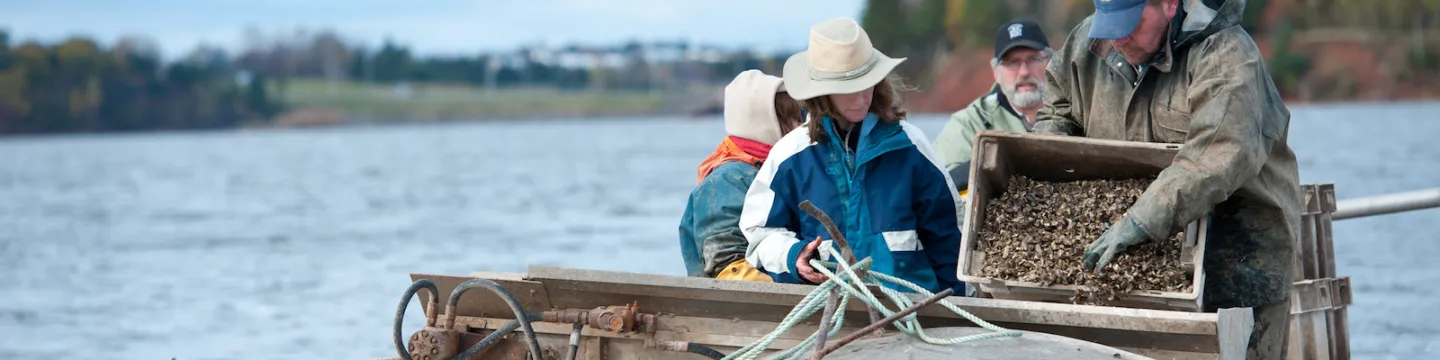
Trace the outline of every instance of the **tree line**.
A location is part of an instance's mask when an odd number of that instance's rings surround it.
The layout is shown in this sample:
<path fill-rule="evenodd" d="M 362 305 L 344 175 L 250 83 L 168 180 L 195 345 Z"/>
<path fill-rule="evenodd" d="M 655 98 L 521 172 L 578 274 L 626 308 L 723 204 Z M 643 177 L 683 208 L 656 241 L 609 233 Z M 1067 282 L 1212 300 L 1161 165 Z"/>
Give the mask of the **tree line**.
<path fill-rule="evenodd" d="M 740 71 L 756 68 L 777 74 L 787 54 L 757 54 L 742 50 L 723 51 L 704 60 L 683 56 L 663 61 L 653 60 L 655 45 L 632 42 L 608 46 L 570 46 L 446 56 L 417 56 L 408 46 L 388 39 L 374 49 L 346 39 L 333 31 L 300 31 L 265 34 L 251 28 L 244 35 L 244 44 L 235 55 L 214 46 L 200 46 L 175 61 L 163 61 L 155 42 L 137 37 L 122 38 L 107 47 L 87 37 L 73 37 L 51 45 L 32 41 L 13 45 L 9 33 L 0 28 L 0 133 L 45 133 L 209 129 L 265 124 L 284 109 L 286 85 L 293 79 L 322 79 L 347 83 L 393 84 L 402 83 L 447 83 L 500 89 L 515 88 L 553 88 L 570 91 L 659 91 L 686 86 L 723 84 Z M 681 54 L 703 50 L 683 42 L 671 42 L 667 49 Z M 579 64 L 561 64 L 562 56 L 590 62 Z"/>
<path fill-rule="evenodd" d="M 324 79 L 340 83 L 447 83 L 499 89 L 540 87 L 572 91 L 665 91 L 685 87 L 722 85 L 740 71 L 757 68 L 776 75 L 789 53 L 763 54 L 741 49 L 719 50 L 678 42 L 627 43 L 599 46 L 524 47 L 516 50 L 444 56 L 420 56 L 404 44 L 388 40 L 374 47 L 346 39 L 335 31 L 298 31 L 267 34 L 251 29 L 244 34 L 244 44 L 233 54 L 217 47 L 199 46 L 177 61 L 164 61 L 152 40 L 125 37 L 107 46 L 86 37 L 73 37 L 50 45 L 32 41 L 15 44 L 6 30 L 0 29 L 0 134 L 206 129 L 265 124 L 284 109 L 286 85 L 292 79 Z M 1054 43 L 1093 10 L 1090 0 L 928 0 L 906 1 L 868 0 L 859 17 L 876 46 L 892 56 L 911 58 L 897 72 L 924 89 L 945 54 L 987 50 L 996 26 L 1022 16 L 1040 21 Z M 1433 74 L 1440 66 L 1440 51 L 1431 45 L 1440 17 L 1440 0 L 1248 0 L 1243 25 L 1252 35 L 1273 40 L 1274 52 L 1266 59 L 1282 88 L 1293 92 L 1310 66 L 1310 55 L 1290 49 L 1292 33 L 1309 29 L 1364 29 L 1402 35 L 1410 44 L 1402 64 L 1414 74 Z"/>
<path fill-rule="evenodd" d="M 788 54 L 757 54 L 744 49 L 718 50 L 716 56 L 698 60 L 694 54 L 708 49 L 684 42 L 649 42 L 632 41 L 610 45 L 569 45 L 553 47 L 528 46 L 506 51 L 477 52 L 465 55 L 419 56 L 409 46 L 387 39 L 374 48 L 345 39 L 332 31 L 299 30 L 295 32 L 264 35 L 252 30 L 248 35 L 246 50 L 235 58 L 241 68 L 278 79 L 310 78 L 383 84 L 408 82 L 462 84 L 500 89 L 522 87 L 542 87 L 566 90 L 626 90 L 649 91 L 693 84 L 726 83 L 734 74 L 747 69 L 764 69 L 768 72 L 777 72 Z M 674 55 L 657 60 L 654 55 L 667 51 Z"/>
<path fill-rule="evenodd" d="M 46 45 L 35 42 L 12 44 L 8 31 L 0 31 L 0 133 L 40 133 L 130 131 L 169 129 L 202 129 L 231 127 L 271 116 L 281 108 L 267 95 L 263 76 L 237 81 L 233 73 L 209 64 L 186 61 L 164 64 L 154 49 L 138 43 L 121 42 L 106 48 L 88 38 L 74 37 L 55 44 Z"/>
<path fill-rule="evenodd" d="M 1402 60 L 1393 65 L 1398 73 L 1434 78 L 1436 70 L 1440 70 L 1440 49 L 1433 45 L 1440 29 L 1440 0 L 1247 0 L 1241 25 L 1249 34 L 1271 46 L 1266 62 L 1283 93 L 1297 93 L 1308 73 L 1315 56 L 1296 46 L 1296 37 L 1304 31 L 1311 34 L 1370 35 L 1406 44 Z M 903 77 L 920 80 L 921 87 L 940 67 L 933 62 L 950 54 L 989 50 L 995 31 L 1000 25 L 1013 19 L 1028 18 L 1041 24 L 1053 44 L 1058 47 L 1069 31 L 1094 12 L 1092 0 L 923 0 L 907 1 L 867 0 L 861 14 L 861 21 L 877 47 L 893 56 L 911 58 L 897 70 Z"/>

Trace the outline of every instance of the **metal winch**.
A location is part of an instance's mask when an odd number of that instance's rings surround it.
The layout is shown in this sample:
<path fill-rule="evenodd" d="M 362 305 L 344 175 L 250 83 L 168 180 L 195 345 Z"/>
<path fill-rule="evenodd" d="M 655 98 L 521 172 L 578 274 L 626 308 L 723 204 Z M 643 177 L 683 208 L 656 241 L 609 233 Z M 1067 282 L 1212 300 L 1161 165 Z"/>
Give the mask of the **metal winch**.
<path fill-rule="evenodd" d="M 425 279 L 421 279 L 410 285 L 397 308 L 394 325 L 394 339 L 397 352 L 402 360 L 462 360 L 475 359 L 489 347 L 518 328 L 523 331 L 529 350 L 524 357 L 538 360 L 555 357 L 553 353 L 542 352 L 530 323 L 536 321 L 575 325 L 569 358 L 573 359 L 578 350 L 578 338 L 582 329 L 587 326 L 593 329 L 618 333 L 630 333 L 652 336 L 656 330 L 656 315 L 640 313 L 638 303 L 623 305 L 597 307 L 593 309 L 560 309 L 534 313 L 525 312 L 513 295 L 494 281 L 482 279 L 472 279 L 461 284 L 453 291 L 445 308 L 443 318 L 437 310 L 438 290 L 434 283 Z M 516 318 L 482 338 L 480 334 L 466 332 L 467 327 L 456 323 L 457 313 L 456 308 L 462 295 L 468 290 L 477 287 L 483 287 L 495 293 L 507 303 L 515 313 Z M 401 327 L 404 314 L 410 300 L 422 289 L 430 291 L 425 327 L 410 335 L 408 345 L 401 339 Z"/>

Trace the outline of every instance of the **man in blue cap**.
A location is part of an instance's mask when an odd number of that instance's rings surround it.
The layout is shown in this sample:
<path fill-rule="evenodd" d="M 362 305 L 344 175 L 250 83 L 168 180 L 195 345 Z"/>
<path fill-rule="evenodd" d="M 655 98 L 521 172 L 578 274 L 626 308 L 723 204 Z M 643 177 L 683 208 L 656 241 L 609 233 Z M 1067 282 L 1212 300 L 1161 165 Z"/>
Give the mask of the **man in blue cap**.
<path fill-rule="evenodd" d="M 1165 241 L 1190 222 L 1208 214 L 1211 218 L 1205 251 L 1204 305 L 1207 311 L 1239 307 L 1253 307 L 1255 323 L 1246 358 L 1283 359 L 1288 331 L 1289 297 L 1293 279 L 1293 245 L 1300 235 L 1300 190 L 1295 156 L 1287 144 L 1289 112 L 1282 102 L 1256 44 L 1240 25 L 1245 5 L 1244 0 L 1156 0 L 1094 0 L 1096 12 L 1077 26 L 1046 70 L 1046 98 L 1033 131 L 1118 140 L 1183 144 L 1170 166 L 1163 170 L 1123 217 L 1086 248 L 1083 261 L 1098 272 L 1128 247 L 1146 241 Z"/>

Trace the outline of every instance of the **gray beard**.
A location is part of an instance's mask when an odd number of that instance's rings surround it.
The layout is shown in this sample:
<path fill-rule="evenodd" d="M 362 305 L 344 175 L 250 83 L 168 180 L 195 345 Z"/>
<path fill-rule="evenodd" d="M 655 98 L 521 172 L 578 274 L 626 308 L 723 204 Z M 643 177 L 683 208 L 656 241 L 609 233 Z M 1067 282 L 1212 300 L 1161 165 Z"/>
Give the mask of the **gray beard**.
<path fill-rule="evenodd" d="M 1006 95 L 1009 101 L 1014 107 L 1025 108 L 1030 108 L 1039 105 L 1043 100 L 1043 85 L 1040 85 L 1039 89 L 1032 91 L 1027 91 L 1018 93 L 1011 91 L 1006 91 Z"/>

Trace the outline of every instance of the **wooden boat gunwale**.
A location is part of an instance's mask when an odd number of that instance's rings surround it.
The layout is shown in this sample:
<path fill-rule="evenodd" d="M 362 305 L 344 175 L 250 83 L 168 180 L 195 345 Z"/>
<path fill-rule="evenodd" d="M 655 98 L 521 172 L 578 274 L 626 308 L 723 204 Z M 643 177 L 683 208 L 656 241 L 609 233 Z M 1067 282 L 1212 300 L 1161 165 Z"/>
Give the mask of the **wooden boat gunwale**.
<path fill-rule="evenodd" d="M 658 314 L 656 340 L 685 341 L 708 345 L 727 352 L 754 341 L 776 328 L 779 320 L 815 287 L 810 285 L 746 282 L 691 277 L 533 266 L 525 273 L 476 272 L 468 276 L 411 274 L 412 280 L 428 279 L 436 283 L 442 300 L 460 283 L 475 277 L 493 280 L 510 290 L 529 312 L 568 308 L 587 309 L 613 305 L 637 304 L 641 313 Z M 1243 357 L 1245 343 L 1232 344 L 1220 338 L 1248 339 L 1249 327 L 1225 326 L 1243 320 L 1248 323 L 1250 308 L 1228 309 L 1219 313 L 1204 313 L 1094 306 L 983 298 L 952 297 L 945 299 L 979 317 L 1003 327 L 1058 335 L 1143 356 L 1189 359 L 1215 358 L 1221 353 L 1238 352 Z M 494 330 L 515 316 L 497 295 L 469 291 L 456 306 L 456 328 L 473 332 Z M 583 338 L 603 339 L 612 353 L 624 349 L 626 357 L 650 352 L 642 346 L 649 334 L 620 334 L 586 328 L 581 334 Z M 921 322 L 927 327 L 976 325 L 941 307 L 931 306 L 918 312 Z M 794 346 L 818 328 L 818 313 L 781 336 L 769 349 L 780 350 Z M 846 309 L 846 331 L 853 331 L 869 321 L 863 304 L 852 301 Z M 535 331 L 564 341 L 572 329 L 570 325 L 534 322 Z M 429 302 L 428 294 L 422 294 L 420 303 Z"/>

